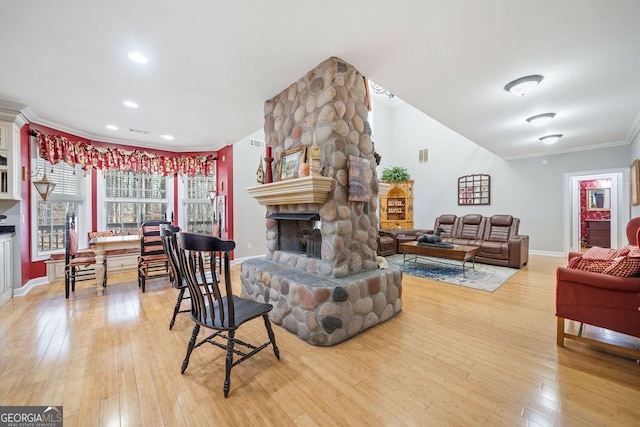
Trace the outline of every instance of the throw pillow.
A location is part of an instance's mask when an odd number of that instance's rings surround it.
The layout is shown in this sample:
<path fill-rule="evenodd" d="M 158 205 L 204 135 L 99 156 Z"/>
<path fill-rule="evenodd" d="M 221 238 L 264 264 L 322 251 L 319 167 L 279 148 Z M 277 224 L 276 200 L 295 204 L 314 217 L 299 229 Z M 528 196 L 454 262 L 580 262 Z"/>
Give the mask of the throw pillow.
<path fill-rule="evenodd" d="M 628 248 L 619 249 L 601 248 L 602 247 L 593 246 L 586 251 L 581 258 L 587 259 L 598 260 L 612 260 L 618 257 L 623 256 L 628 254 L 629 250 Z"/>
<path fill-rule="evenodd" d="M 624 277 L 640 276 L 640 257 L 621 256 L 615 259 L 613 263 L 603 271 L 603 273 L 615 276 Z"/>
<path fill-rule="evenodd" d="M 597 273 L 603 273 L 613 262 L 612 260 L 596 259 L 585 259 L 584 256 L 582 257 L 577 256 L 570 259 L 568 266 L 568 268 L 585 271 Z"/>
<path fill-rule="evenodd" d="M 629 249 L 627 256 L 634 257 L 640 257 L 640 248 L 637 246 L 631 245 L 629 245 L 625 248 Z"/>

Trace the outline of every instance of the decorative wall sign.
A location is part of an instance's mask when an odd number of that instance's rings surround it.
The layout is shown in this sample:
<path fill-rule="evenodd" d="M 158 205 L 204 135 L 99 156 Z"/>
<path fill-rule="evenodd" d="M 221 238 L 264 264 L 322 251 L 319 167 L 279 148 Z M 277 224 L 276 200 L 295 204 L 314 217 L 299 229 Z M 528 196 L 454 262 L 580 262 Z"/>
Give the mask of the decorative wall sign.
<path fill-rule="evenodd" d="M 490 176 L 485 174 L 474 174 L 472 175 L 463 176 L 458 179 L 458 205 L 490 205 Z"/>
<path fill-rule="evenodd" d="M 355 201 L 366 202 L 370 200 L 372 196 L 371 185 L 372 174 L 370 164 L 368 159 L 357 157 L 350 155 L 349 158 L 349 201 Z"/>

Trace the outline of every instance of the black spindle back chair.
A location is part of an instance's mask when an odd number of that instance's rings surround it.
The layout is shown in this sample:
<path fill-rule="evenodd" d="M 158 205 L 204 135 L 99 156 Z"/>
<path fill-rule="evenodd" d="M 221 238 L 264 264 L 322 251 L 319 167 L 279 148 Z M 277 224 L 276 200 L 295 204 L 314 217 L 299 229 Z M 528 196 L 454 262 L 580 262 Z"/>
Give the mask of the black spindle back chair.
<path fill-rule="evenodd" d="M 192 350 L 207 342 L 227 351 L 226 374 L 223 388 L 224 396 L 227 397 L 230 389 L 230 376 L 232 368 L 272 344 L 275 356 L 279 360 L 279 352 L 268 314 L 272 309 L 272 305 L 236 296 L 233 294 L 230 271 L 230 253 L 235 247 L 235 242 L 220 240 L 214 236 L 180 232 L 177 237 L 180 270 L 185 277 L 191 296 L 191 317 L 195 324 L 188 346 L 186 356 L 182 364 L 182 374 L 186 370 Z M 254 345 L 235 338 L 236 331 L 242 324 L 259 317 L 263 318 L 269 340 L 259 345 Z M 219 282 L 216 272 L 216 259 L 210 255 L 215 252 L 222 253 L 223 282 Z M 197 337 L 201 326 L 216 331 L 196 344 Z M 211 286 L 200 286 L 201 282 L 205 284 L 208 278 L 214 278 Z"/>

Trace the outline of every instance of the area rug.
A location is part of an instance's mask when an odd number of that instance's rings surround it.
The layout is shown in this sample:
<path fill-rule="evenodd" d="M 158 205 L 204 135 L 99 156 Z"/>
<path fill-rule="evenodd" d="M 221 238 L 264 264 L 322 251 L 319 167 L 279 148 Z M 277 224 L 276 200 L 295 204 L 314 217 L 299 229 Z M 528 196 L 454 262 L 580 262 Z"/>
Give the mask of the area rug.
<path fill-rule="evenodd" d="M 494 292 L 519 270 L 512 268 L 475 263 L 475 271 L 472 267 L 473 263 L 467 263 L 465 270 L 465 276 L 463 276 L 461 262 L 437 259 L 429 257 L 422 257 L 416 262 L 411 262 L 412 256 L 408 256 L 406 262 L 403 266 L 403 254 L 397 254 L 386 257 L 389 264 L 395 264 L 401 267 L 404 274 L 438 281 L 490 292 Z"/>

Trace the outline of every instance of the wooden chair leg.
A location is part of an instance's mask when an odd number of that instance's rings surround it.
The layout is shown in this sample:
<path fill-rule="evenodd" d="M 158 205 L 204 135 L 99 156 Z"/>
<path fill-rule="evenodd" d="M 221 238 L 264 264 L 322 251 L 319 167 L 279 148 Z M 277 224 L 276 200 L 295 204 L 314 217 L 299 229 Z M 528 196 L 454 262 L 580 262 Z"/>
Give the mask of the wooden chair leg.
<path fill-rule="evenodd" d="M 108 278 L 107 271 L 107 261 L 105 257 L 104 262 L 104 270 L 103 287 L 106 287 L 107 285 L 107 276 Z"/>
<path fill-rule="evenodd" d="M 279 350 L 276 344 L 275 338 L 268 315 L 269 314 L 264 314 L 263 317 L 265 325 L 270 341 L 272 345 L 273 349 L 275 355 L 278 360 L 280 359 L 279 352 Z"/>
<path fill-rule="evenodd" d="M 174 325 L 176 317 L 179 311 L 184 295 L 186 288 L 182 288 L 179 293 L 171 321 L 169 326 L 170 330 L 171 330 Z"/>
<path fill-rule="evenodd" d="M 565 323 L 565 319 L 561 317 L 557 316 L 557 346 L 564 347 L 564 343 Z"/>
<path fill-rule="evenodd" d="M 66 299 L 68 299 L 70 294 L 70 281 L 69 272 L 67 271 L 65 271 L 65 293 Z"/>
<path fill-rule="evenodd" d="M 233 364 L 233 359 L 235 340 L 234 338 L 235 334 L 235 330 L 229 330 L 227 338 L 227 351 L 225 371 L 225 379 L 223 387 L 224 397 L 228 397 L 229 392 L 230 388 L 230 379 L 231 371 Z"/>
<path fill-rule="evenodd" d="M 190 355 L 195 345 L 196 340 L 200 329 L 200 325 L 196 324 L 194 327 L 191 338 L 188 345 L 186 356 L 182 364 L 181 370 L 181 374 L 184 374 L 189 362 Z"/>

